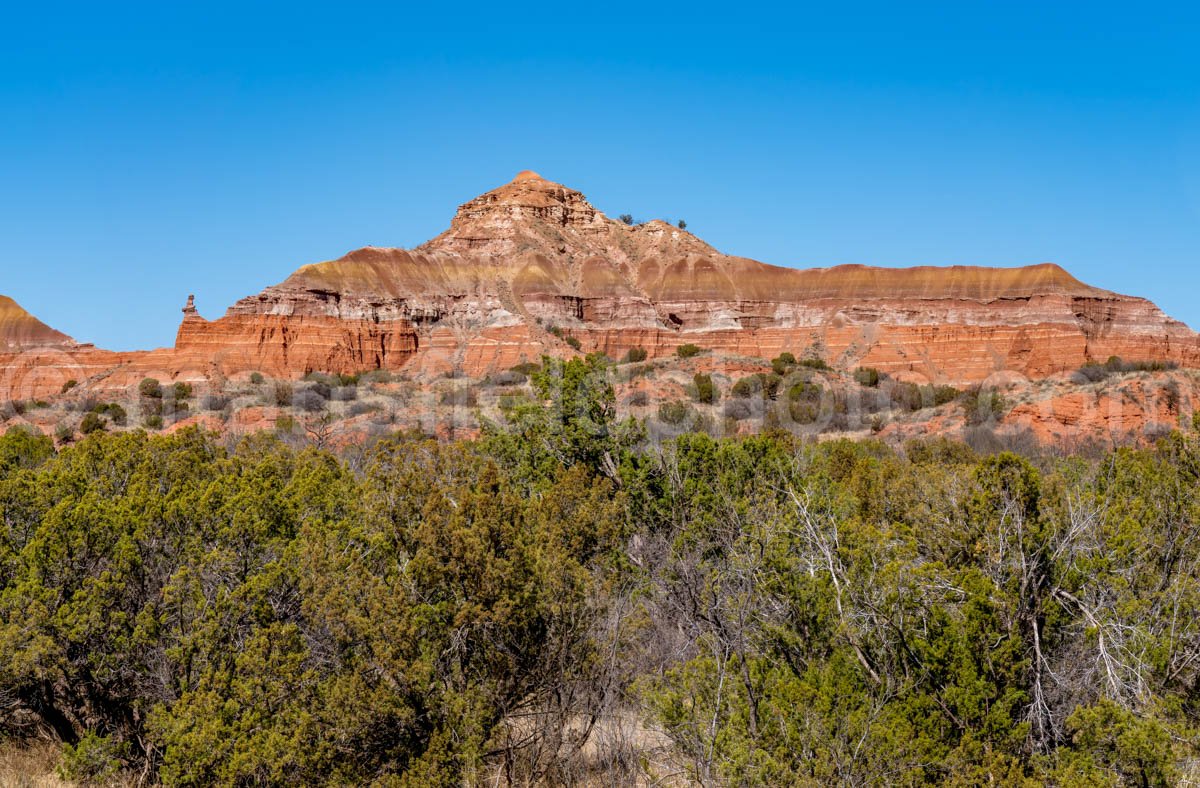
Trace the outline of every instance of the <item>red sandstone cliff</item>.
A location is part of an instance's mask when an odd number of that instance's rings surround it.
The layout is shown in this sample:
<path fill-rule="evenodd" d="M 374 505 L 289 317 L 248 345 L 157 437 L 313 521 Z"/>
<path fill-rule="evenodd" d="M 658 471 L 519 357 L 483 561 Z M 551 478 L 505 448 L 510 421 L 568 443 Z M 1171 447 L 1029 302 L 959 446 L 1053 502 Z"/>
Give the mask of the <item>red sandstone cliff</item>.
<path fill-rule="evenodd" d="M 76 343 L 0 297 L 0 419 L 23 419 L 40 429 L 55 430 L 55 420 L 77 420 L 79 401 L 122 399 L 131 415 L 141 410 L 135 387 L 145 377 L 198 384 L 197 391 L 239 403 L 174 420 L 236 431 L 270 425 L 288 409 L 269 396 L 273 383 L 250 384 L 248 372 L 293 379 L 312 371 L 341 372 L 402 368 L 410 374 L 396 385 L 403 409 L 376 390 L 360 414 L 338 411 L 351 434 L 383 407 L 387 425 L 420 426 L 437 434 L 468 434 L 479 426 L 466 414 L 439 411 L 445 371 L 460 370 L 472 379 L 543 355 L 575 353 L 567 339 L 616 358 L 635 346 L 661 358 L 687 342 L 713 351 L 691 360 L 664 359 L 652 365 L 659 377 L 624 381 L 621 396 L 643 395 L 635 414 L 651 417 L 660 402 L 685 399 L 694 372 L 712 373 L 724 390 L 783 351 L 821 358 L 841 371 L 870 365 L 898 380 L 930 381 L 961 386 L 986 380 L 998 386 L 1012 406 L 999 427 L 1048 440 L 1122 440 L 1188 422 L 1200 401 L 1195 370 L 1084 386 L 1062 373 L 1111 356 L 1200 367 L 1200 337 L 1147 301 L 1088 286 L 1053 264 L 1011 268 L 956 267 L 791 269 L 724 254 L 687 232 L 659 220 L 633 225 L 609 219 L 573 190 L 524 171 L 511 182 L 460 206 L 448 230 L 413 250 L 364 247 L 337 260 L 302 267 L 283 282 L 237 302 L 219 320 L 202 319 L 189 298 L 174 348 L 117 354 Z M 931 415 L 896 413 L 870 421 L 885 439 L 965 430 L 965 410 L 953 403 Z M 862 397 L 850 374 L 829 372 L 826 389 Z M 737 431 L 755 428 L 752 421 L 735 421 Z M 79 386 L 59 395 L 70 379 Z"/>
<path fill-rule="evenodd" d="M 457 368 L 474 377 L 546 354 L 574 353 L 564 338 L 576 338 L 584 351 L 599 350 L 614 358 L 641 346 L 653 357 L 671 354 L 680 344 L 693 343 L 721 355 L 770 358 L 784 351 L 819 356 L 836 367 L 873 366 L 892 376 L 967 385 L 1006 370 L 1038 379 L 1111 356 L 1200 366 L 1200 338 L 1148 301 L 1087 286 L 1052 263 L 1019 268 L 927 267 L 896 269 L 850 266 L 816 269 L 783 268 L 720 253 L 693 235 L 659 220 L 631 226 L 608 218 L 576 191 L 523 171 L 513 181 L 461 205 L 446 232 L 413 250 L 366 247 L 333 261 L 304 266 L 283 282 L 235 303 L 222 318 L 207 322 L 188 302 L 174 348 L 138 353 L 111 353 L 80 344 L 34 319 L 9 300 L 0 300 L 0 400 L 41 397 L 73 378 L 98 389 L 120 389 L 145 377 L 217 382 L 245 371 L 295 378 L 311 371 L 350 372 L 379 368 L 434 374 Z"/>
<path fill-rule="evenodd" d="M 407 366 L 430 373 L 457 366 L 474 375 L 570 348 L 545 329 L 552 326 L 579 340 L 585 351 L 599 350 L 615 357 L 638 345 L 659 356 L 686 342 L 733 354 L 770 358 L 782 351 L 814 354 L 837 366 L 870 365 L 892 374 L 961 384 L 980 381 L 1003 369 L 1038 378 L 1113 355 L 1200 365 L 1200 339 L 1148 301 L 1086 286 L 1052 263 L 1018 268 L 947 267 L 791 269 L 722 254 L 689 233 L 658 220 L 634 226 L 607 218 L 574 190 L 523 171 L 512 182 L 461 205 L 448 230 L 415 250 L 364 248 L 335 261 L 304 266 L 284 282 L 235 304 L 223 318 L 209 322 L 190 312 L 180 327 L 175 353 L 229 374 L 249 368 L 292 377 L 312 370 L 343 371 Z"/>

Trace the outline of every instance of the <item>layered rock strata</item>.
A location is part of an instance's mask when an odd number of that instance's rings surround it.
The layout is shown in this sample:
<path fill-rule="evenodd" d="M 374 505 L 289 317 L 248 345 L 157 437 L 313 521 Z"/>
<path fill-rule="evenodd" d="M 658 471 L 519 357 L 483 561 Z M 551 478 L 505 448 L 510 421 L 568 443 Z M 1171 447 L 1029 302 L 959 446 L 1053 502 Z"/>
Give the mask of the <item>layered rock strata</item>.
<path fill-rule="evenodd" d="M 364 248 L 333 261 L 303 267 L 284 282 L 235 304 L 223 318 L 210 322 L 189 313 L 180 329 L 175 351 L 211 359 L 228 374 L 244 368 L 294 376 L 312 370 L 346 371 L 407 366 L 432 372 L 455 367 L 476 376 L 546 353 L 570 353 L 562 338 L 575 337 L 584 349 L 618 357 L 636 346 L 653 356 L 664 355 L 687 343 L 726 353 L 769 358 L 783 351 L 818 356 L 837 366 L 873 366 L 891 374 L 957 384 L 976 383 L 1001 370 L 1042 377 L 1113 356 L 1200 365 L 1198 335 L 1145 300 L 1087 286 L 1053 263 L 1016 268 L 951 267 L 881 268 L 853 265 L 814 269 L 783 268 L 718 252 L 688 232 L 658 220 L 633 225 L 607 218 L 576 191 L 523 171 L 512 182 L 461 205 L 448 230 L 414 250 Z"/>
<path fill-rule="evenodd" d="M 74 341 L 68 336 L 50 327 L 29 313 L 10 297 L 0 295 L 0 352 L 20 350 L 33 347 L 64 347 L 74 345 Z"/>
<path fill-rule="evenodd" d="M 511 182 L 461 205 L 447 230 L 414 250 L 366 247 L 330 262 L 304 266 L 283 282 L 236 303 L 220 319 L 204 320 L 189 297 L 174 348 L 138 353 L 111 353 L 80 344 L 34 319 L 8 299 L 0 299 L 0 399 L 43 396 L 73 378 L 98 389 L 129 386 L 144 376 L 197 381 L 219 380 L 250 371 L 295 378 L 312 371 L 339 372 L 404 368 L 429 377 L 454 369 L 476 377 L 548 354 L 600 351 L 616 359 L 637 346 L 653 357 L 671 354 L 682 344 L 694 344 L 724 356 L 770 358 L 784 351 L 821 358 L 837 367 L 873 366 L 893 376 L 961 385 L 982 381 L 1001 371 L 1040 378 L 1114 356 L 1200 366 L 1200 339 L 1148 301 L 1085 285 L 1053 263 L 1016 268 L 951 267 L 881 268 L 851 265 L 812 269 L 784 268 L 721 253 L 686 231 L 661 221 L 628 223 L 607 218 L 576 191 L 524 171 Z"/>

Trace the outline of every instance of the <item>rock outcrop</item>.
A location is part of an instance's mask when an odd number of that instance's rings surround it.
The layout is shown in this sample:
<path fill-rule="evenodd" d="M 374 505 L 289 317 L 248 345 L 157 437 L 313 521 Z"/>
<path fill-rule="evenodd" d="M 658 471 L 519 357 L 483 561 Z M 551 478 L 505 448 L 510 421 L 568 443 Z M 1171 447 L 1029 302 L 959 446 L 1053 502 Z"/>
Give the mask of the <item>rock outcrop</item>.
<path fill-rule="evenodd" d="M 457 367 L 475 376 L 542 355 L 573 352 L 562 340 L 573 336 L 583 349 L 618 357 L 635 346 L 661 357 L 686 342 L 724 353 L 769 358 L 783 351 L 818 356 L 837 366 L 872 366 L 893 375 L 956 384 L 976 383 L 1001 370 L 1042 377 L 1113 356 L 1200 365 L 1198 335 L 1145 300 L 1087 286 L 1053 263 L 1015 268 L 968 267 L 887 269 L 852 265 L 813 269 L 784 268 L 720 253 L 690 233 L 659 220 L 633 225 L 607 218 L 576 191 L 526 171 L 509 183 L 462 205 L 446 231 L 414 250 L 363 248 L 334 261 L 304 266 L 282 283 L 235 304 L 224 317 L 210 322 L 188 312 L 179 331 L 175 352 L 214 363 L 225 375 L 248 369 L 293 376 L 314 370 L 346 372 L 407 366 L 431 373 Z"/>

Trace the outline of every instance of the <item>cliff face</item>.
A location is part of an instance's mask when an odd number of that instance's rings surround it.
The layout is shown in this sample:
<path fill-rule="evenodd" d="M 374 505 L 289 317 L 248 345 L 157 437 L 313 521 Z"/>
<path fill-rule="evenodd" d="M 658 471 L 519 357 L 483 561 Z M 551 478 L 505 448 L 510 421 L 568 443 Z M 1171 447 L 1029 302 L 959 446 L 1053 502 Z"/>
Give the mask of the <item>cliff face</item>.
<path fill-rule="evenodd" d="M 188 313 L 179 331 L 176 353 L 217 363 L 225 374 L 247 369 L 294 376 L 311 370 L 346 371 L 407 366 L 430 373 L 456 367 L 476 376 L 548 353 L 572 353 L 557 333 L 578 338 L 584 351 L 601 350 L 614 358 L 639 345 L 653 356 L 672 353 L 680 344 L 693 343 L 712 350 L 768 358 L 783 351 L 820 356 L 835 366 L 871 365 L 891 374 L 959 384 L 975 382 L 1004 369 L 1038 378 L 1112 356 L 1200 364 L 1198 336 L 1147 301 L 1086 286 L 1052 263 L 1018 268 L 965 267 L 892 269 L 852 266 L 804 270 L 779 267 L 721 253 L 687 232 L 657 220 L 634 226 L 607 218 L 574 190 L 523 171 L 512 182 L 461 205 L 448 230 L 415 250 L 364 248 L 334 261 L 302 267 L 284 282 L 235 304 L 222 319 L 210 322 Z"/>
<path fill-rule="evenodd" d="M 1059 374 L 1111 356 L 1200 368 L 1200 337 L 1147 301 L 1088 286 L 1052 263 L 1016 268 L 951 267 L 791 269 L 721 253 L 686 231 L 657 220 L 634 225 L 609 219 L 573 190 L 524 171 L 512 182 L 461 205 L 447 230 L 414 250 L 364 247 L 337 260 L 304 266 L 282 282 L 235 303 L 222 318 L 206 321 L 188 298 L 174 348 L 117 354 L 73 342 L 0 296 L 0 428 L 23 422 L 47 431 L 78 425 L 81 402 L 123 401 L 134 429 L 146 415 L 136 387 L 143 378 L 193 383 L 198 398 L 168 415 L 171 428 L 192 423 L 235 432 L 309 419 L 339 418 L 340 429 L 362 436 L 403 426 L 446 437 L 478 432 L 477 408 L 443 401 L 450 388 L 467 388 L 470 400 L 499 420 L 506 389 L 478 379 L 540 356 L 602 351 L 615 360 L 634 347 L 661 359 L 635 374 L 613 374 L 618 403 L 634 416 L 653 419 L 661 402 L 687 400 L 695 374 L 710 374 L 723 395 L 720 404 L 700 407 L 708 421 L 742 433 L 768 424 L 766 404 L 744 419 L 723 411 L 737 379 L 771 368 L 766 361 L 784 352 L 822 359 L 833 367 L 818 376 L 824 399 L 815 424 L 802 408 L 797 427 L 814 435 L 861 432 L 896 441 L 927 434 L 965 434 L 969 398 L 911 412 L 911 382 L 964 386 L 987 381 L 1012 405 L 996 428 L 1049 441 L 1121 441 L 1185 424 L 1200 407 L 1200 372 L 1139 365 L 1148 375 L 1081 384 L 1078 376 Z M 377 376 L 364 387 L 358 411 L 339 399 L 319 415 L 287 405 L 274 381 L 255 382 L 247 372 L 294 379 L 311 372 L 359 372 L 374 369 L 405 370 L 403 381 Z M 886 386 L 866 391 L 849 372 L 864 365 L 890 376 Z M 686 360 L 673 357 L 683 343 L 711 351 Z M 461 382 L 443 379 L 449 371 L 465 373 Z"/>
<path fill-rule="evenodd" d="M 815 269 L 783 268 L 719 252 L 686 231 L 657 220 L 634 225 L 610 219 L 590 205 L 581 193 L 524 171 L 511 182 L 461 205 L 446 231 L 414 250 L 363 248 L 333 261 L 304 266 L 283 282 L 235 303 L 221 319 L 206 321 L 188 300 L 174 349 L 115 354 L 80 345 L 32 317 L 9 299 L 0 298 L 0 398 L 35 397 L 56 391 L 70 378 L 114 389 L 133 384 L 143 376 L 204 382 L 255 370 L 278 377 L 299 377 L 311 371 L 344 372 L 403 368 L 428 377 L 454 369 L 476 377 L 548 354 L 574 354 L 566 339 L 616 359 L 635 346 L 662 357 L 688 342 L 722 355 L 770 359 L 782 352 L 820 357 L 837 368 L 872 366 L 897 378 L 965 385 L 1005 370 L 1041 378 L 1114 356 L 1200 366 L 1200 339 L 1148 301 L 1088 286 L 1053 264 L 1011 268 L 965 267 L 889 269 L 850 265 Z"/>

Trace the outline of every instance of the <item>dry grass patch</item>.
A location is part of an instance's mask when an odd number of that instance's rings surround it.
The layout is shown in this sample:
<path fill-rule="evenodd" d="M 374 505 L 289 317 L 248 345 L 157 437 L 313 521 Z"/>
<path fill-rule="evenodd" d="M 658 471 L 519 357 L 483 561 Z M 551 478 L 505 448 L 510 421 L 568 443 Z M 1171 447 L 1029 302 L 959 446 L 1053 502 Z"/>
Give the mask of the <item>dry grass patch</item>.
<path fill-rule="evenodd" d="M 0 744 L 0 785 L 13 788 L 59 788 L 74 785 L 57 777 L 56 768 L 61 757 L 60 745 L 50 742 L 7 742 Z"/>

